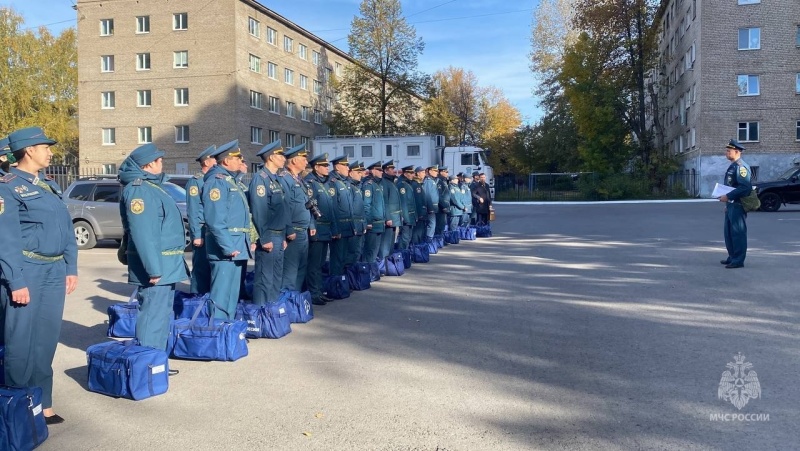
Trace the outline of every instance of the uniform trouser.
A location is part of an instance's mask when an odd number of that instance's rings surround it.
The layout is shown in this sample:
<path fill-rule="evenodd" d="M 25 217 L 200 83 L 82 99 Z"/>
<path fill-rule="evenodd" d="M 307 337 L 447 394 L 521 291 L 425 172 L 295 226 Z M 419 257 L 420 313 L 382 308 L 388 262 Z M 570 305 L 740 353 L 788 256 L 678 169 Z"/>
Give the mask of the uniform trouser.
<path fill-rule="evenodd" d="M 449 219 L 449 230 L 452 231 L 456 231 L 458 228 L 461 221 L 462 216 L 459 214 L 460 215 L 450 216 Z"/>
<path fill-rule="evenodd" d="M 381 238 L 380 250 L 378 255 L 378 259 L 382 259 L 387 257 L 392 254 L 394 249 L 394 245 L 396 240 L 396 235 L 397 227 L 386 227 Z"/>
<path fill-rule="evenodd" d="M 412 244 L 419 244 L 425 241 L 424 239 L 427 226 L 427 217 L 422 217 L 424 218 L 419 219 L 413 227 L 412 236 L 411 240 Z"/>
<path fill-rule="evenodd" d="M 137 297 L 139 304 L 139 310 L 137 315 L 135 335 L 142 346 L 146 346 L 161 350 L 166 350 L 170 326 L 170 322 L 173 311 L 173 304 L 175 284 L 168 285 L 138 286 Z"/>
<path fill-rule="evenodd" d="M 435 233 L 437 222 L 436 213 L 429 212 L 427 217 L 426 234 L 426 241 L 431 241 Z"/>
<path fill-rule="evenodd" d="M 345 261 L 345 265 L 350 265 L 360 261 L 362 261 L 362 251 L 364 243 L 364 234 L 351 237 L 347 239 L 347 245 Z"/>
<path fill-rule="evenodd" d="M 476 213 L 476 223 L 489 224 L 489 214 Z"/>
<path fill-rule="evenodd" d="M 410 244 L 412 240 L 414 227 L 413 225 L 404 225 L 399 228 L 398 241 L 398 249 L 408 249 Z"/>
<path fill-rule="evenodd" d="M 377 261 L 377 260 L 381 245 L 383 232 L 375 232 L 368 230 L 364 237 L 363 255 L 362 256 L 363 261 L 369 263 Z"/>
<path fill-rule="evenodd" d="M 308 289 L 312 295 L 312 299 L 319 299 L 322 294 L 323 284 L 322 266 L 325 261 L 331 241 L 319 241 L 311 240 L 308 247 L 308 261 L 305 281 Z"/>
<path fill-rule="evenodd" d="M 278 233 L 270 233 L 269 240 L 273 245 L 273 249 L 268 252 L 264 250 L 259 246 L 256 250 L 255 255 L 255 259 L 253 293 L 253 302 L 259 305 L 263 305 L 269 302 L 277 302 L 280 294 L 284 265 L 284 251 L 283 246 L 284 232 Z M 267 237 L 260 237 L 263 242 Z"/>
<path fill-rule="evenodd" d="M 222 319 L 233 319 L 238 301 L 241 283 L 242 273 L 246 268 L 248 260 L 210 260 L 212 281 L 211 284 L 210 297 L 216 305 L 215 318 Z"/>
<path fill-rule="evenodd" d="M 470 213 L 464 213 L 461 217 L 460 221 L 459 226 L 464 227 L 466 227 L 470 222 Z"/>
<path fill-rule="evenodd" d="M 301 290 L 304 281 L 306 277 L 306 273 L 308 257 L 308 251 L 309 243 L 307 231 L 295 231 L 296 239 L 287 242 L 288 244 L 284 253 L 283 268 L 283 275 L 281 285 L 281 289 L 285 289 L 295 291 Z"/>
<path fill-rule="evenodd" d="M 193 247 L 192 266 L 190 289 L 191 293 L 200 294 L 208 293 L 210 290 L 211 275 L 210 266 L 207 255 L 205 242 L 200 248 Z M 201 236 L 205 236 L 205 226 L 202 227 L 203 232 Z"/>
<path fill-rule="evenodd" d="M 52 408 L 53 373 L 52 364 L 60 334 L 66 291 L 66 263 L 62 260 L 56 262 L 39 264 L 23 261 L 23 274 L 30 296 L 30 302 L 26 305 L 12 303 L 9 287 L 3 285 L 2 308 L 2 321 L 1 325 L 5 348 L 4 369 L 6 385 L 26 387 L 42 387 L 42 408 Z"/>
<path fill-rule="evenodd" d="M 435 235 L 442 235 L 443 232 L 446 224 L 447 224 L 447 214 L 445 213 L 436 213 L 436 220 Z"/>
<path fill-rule="evenodd" d="M 331 241 L 330 246 L 330 262 L 329 273 L 332 275 L 343 275 L 345 271 L 344 268 L 348 263 L 347 259 L 348 255 L 348 251 L 351 241 L 356 237 L 352 236 L 348 236 L 347 237 L 343 237 Z"/>
<path fill-rule="evenodd" d="M 724 237 L 727 250 L 731 264 L 743 264 L 746 256 L 747 248 L 747 237 L 746 214 L 741 204 L 728 202 L 726 208 L 724 227 Z"/>

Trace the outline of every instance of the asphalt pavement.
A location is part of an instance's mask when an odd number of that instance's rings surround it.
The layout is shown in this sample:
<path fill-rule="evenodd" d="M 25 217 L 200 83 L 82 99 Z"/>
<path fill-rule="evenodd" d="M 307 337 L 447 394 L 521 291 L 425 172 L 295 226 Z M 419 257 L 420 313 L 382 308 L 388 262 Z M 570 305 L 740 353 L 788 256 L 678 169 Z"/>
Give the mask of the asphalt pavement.
<path fill-rule="evenodd" d="M 245 449 L 274 450 L 790 449 L 798 449 L 798 303 L 799 209 L 749 214 L 749 253 L 743 269 L 725 269 L 718 261 L 726 256 L 722 235 L 723 213 L 719 202 L 663 204 L 498 205 L 493 237 L 446 247 L 427 264 L 416 264 L 402 277 L 385 277 L 369 290 L 315 309 L 316 318 L 280 340 L 250 340 L 248 357 L 233 363 L 170 361 L 179 372 L 164 395 L 137 402 L 87 392 L 85 348 L 106 339 L 106 308 L 129 297 L 125 268 L 116 261 L 114 243 L 79 253 L 79 289 L 68 297 L 60 343 L 56 354 L 54 408 L 67 422 L 50 428 L 50 437 L 39 450 Z M 739 371 L 759 381 L 761 393 L 739 409 L 718 395 L 724 371 Z M 751 366 L 734 365 L 740 352 Z"/>

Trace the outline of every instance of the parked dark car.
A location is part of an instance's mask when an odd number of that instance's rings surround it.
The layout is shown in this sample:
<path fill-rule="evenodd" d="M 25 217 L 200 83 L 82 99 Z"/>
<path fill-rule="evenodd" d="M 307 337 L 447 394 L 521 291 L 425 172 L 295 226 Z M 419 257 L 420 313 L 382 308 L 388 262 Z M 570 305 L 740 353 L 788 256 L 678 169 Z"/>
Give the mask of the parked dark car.
<path fill-rule="evenodd" d="M 191 175 L 186 175 L 168 174 L 168 181 L 185 189 L 186 183 L 187 185 L 188 180 L 195 176 Z"/>
<path fill-rule="evenodd" d="M 76 180 L 65 191 L 63 197 L 72 218 L 76 241 L 79 249 L 89 249 L 94 248 L 98 240 L 109 239 L 120 241 L 124 235 L 119 210 L 119 204 L 122 187 L 115 176 L 94 176 Z M 177 203 L 183 218 L 187 247 L 189 242 L 186 212 L 186 195 L 184 189 L 168 181 L 161 186 Z"/>
<path fill-rule="evenodd" d="M 761 205 L 760 210 L 768 212 L 778 211 L 782 205 L 800 203 L 800 167 L 793 167 L 773 181 L 761 182 L 756 183 L 755 186 Z"/>

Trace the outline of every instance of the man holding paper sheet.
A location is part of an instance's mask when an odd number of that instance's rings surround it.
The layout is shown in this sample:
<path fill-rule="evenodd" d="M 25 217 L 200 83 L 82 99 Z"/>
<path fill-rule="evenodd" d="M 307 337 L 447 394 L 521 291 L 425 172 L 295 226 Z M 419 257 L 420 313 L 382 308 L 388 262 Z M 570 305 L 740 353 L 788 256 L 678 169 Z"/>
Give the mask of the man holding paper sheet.
<path fill-rule="evenodd" d="M 718 199 L 726 204 L 724 227 L 724 237 L 728 255 L 726 259 L 720 261 L 727 269 L 739 268 L 743 267 L 747 249 L 747 238 L 746 213 L 740 200 L 752 192 L 751 175 L 751 170 L 748 164 L 741 160 L 741 152 L 745 150 L 737 140 L 731 140 L 726 147 L 726 157 L 731 163 L 725 174 L 725 185 L 734 189 L 726 194 L 722 194 Z"/>

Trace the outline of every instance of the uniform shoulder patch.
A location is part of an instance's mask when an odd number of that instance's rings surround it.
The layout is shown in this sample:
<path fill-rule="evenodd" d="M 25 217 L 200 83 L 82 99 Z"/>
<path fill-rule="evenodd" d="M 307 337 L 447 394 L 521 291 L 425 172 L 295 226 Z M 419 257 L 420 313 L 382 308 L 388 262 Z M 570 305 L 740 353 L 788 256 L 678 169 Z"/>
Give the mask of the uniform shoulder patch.
<path fill-rule="evenodd" d="M 218 201 L 221 197 L 221 193 L 219 188 L 212 188 L 209 193 L 209 197 L 211 201 Z"/>
<path fill-rule="evenodd" d="M 131 184 L 134 186 L 138 186 L 142 185 L 143 181 L 141 178 L 136 178 Z"/>
<path fill-rule="evenodd" d="M 17 177 L 15 174 L 8 173 L 1 178 L 0 177 L 0 182 L 4 183 L 8 183 L 9 182 Z"/>
<path fill-rule="evenodd" d="M 132 199 L 130 203 L 130 211 L 135 214 L 140 214 L 144 211 L 145 207 L 143 199 L 137 199 Z"/>
<path fill-rule="evenodd" d="M 739 175 L 742 177 L 746 177 L 748 173 L 747 168 L 743 166 L 740 166 L 739 171 Z"/>
<path fill-rule="evenodd" d="M 226 179 L 227 177 L 228 176 L 222 173 L 218 173 L 217 175 L 216 173 L 216 178 L 219 179 Z"/>
<path fill-rule="evenodd" d="M 202 180 L 204 176 L 205 175 L 201 172 L 199 172 L 194 175 L 194 177 L 195 179 Z"/>
<path fill-rule="evenodd" d="M 405 195 L 406 191 L 407 190 L 403 187 L 402 186 L 399 190 L 400 194 Z"/>
<path fill-rule="evenodd" d="M 5 207 L 4 206 L 4 200 L 1 196 L 0 198 L 0 214 L 1 216 L 4 212 Z"/>
<path fill-rule="evenodd" d="M 199 195 L 199 189 L 198 187 L 193 185 L 189 189 L 189 195 L 195 197 Z"/>
<path fill-rule="evenodd" d="M 335 196 L 336 192 L 336 190 L 332 187 L 331 186 L 328 190 L 328 194 L 332 197 Z"/>
<path fill-rule="evenodd" d="M 268 178 L 268 175 L 264 169 L 261 169 L 258 173 L 260 177 L 264 178 L 264 179 Z"/>
<path fill-rule="evenodd" d="M 259 184 L 256 188 L 256 194 L 260 197 L 264 197 L 266 193 L 266 189 L 264 185 Z"/>
<path fill-rule="evenodd" d="M 366 196 L 367 198 L 371 197 L 371 190 L 367 189 L 365 189 L 363 193 L 365 198 Z"/>

